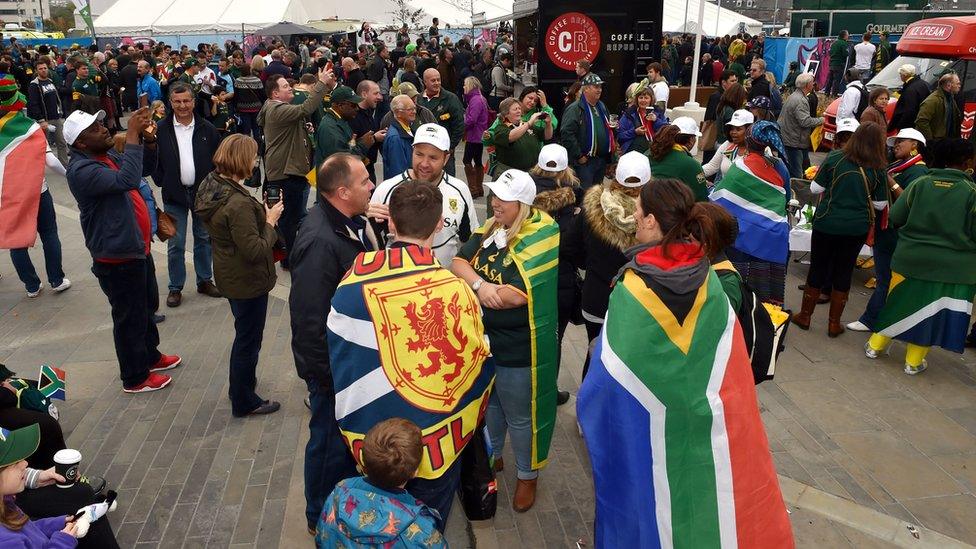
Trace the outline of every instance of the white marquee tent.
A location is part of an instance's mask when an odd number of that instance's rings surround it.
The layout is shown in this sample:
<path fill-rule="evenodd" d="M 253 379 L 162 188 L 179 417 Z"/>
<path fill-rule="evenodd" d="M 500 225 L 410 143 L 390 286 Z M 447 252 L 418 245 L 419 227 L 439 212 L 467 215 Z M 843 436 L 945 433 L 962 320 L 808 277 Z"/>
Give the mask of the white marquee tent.
<path fill-rule="evenodd" d="M 739 33 L 741 27 L 750 34 L 758 34 L 762 28 L 761 22 L 711 2 L 706 0 L 704 16 L 703 34 L 709 36 L 719 36 Z M 693 33 L 698 31 L 697 18 L 701 0 L 664 0 L 663 32 L 686 32 Z"/>

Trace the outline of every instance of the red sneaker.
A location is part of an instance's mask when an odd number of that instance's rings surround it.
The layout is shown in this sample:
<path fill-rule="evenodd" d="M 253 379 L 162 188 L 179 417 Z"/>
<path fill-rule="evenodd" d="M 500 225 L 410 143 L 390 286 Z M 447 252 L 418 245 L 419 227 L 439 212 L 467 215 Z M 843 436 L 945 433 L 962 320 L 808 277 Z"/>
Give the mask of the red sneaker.
<path fill-rule="evenodd" d="M 164 388 L 170 384 L 172 380 L 171 376 L 151 372 L 150 373 L 146 380 L 140 385 L 130 388 L 123 388 L 123 391 L 127 393 L 142 393 L 156 391 Z"/>
<path fill-rule="evenodd" d="M 181 364 L 181 358 L 177 355 L 169 355 L 161 354 L 160 358 L 155 365 L 150 367 L 150 372 L 159 372 L 173 369 Z"/>

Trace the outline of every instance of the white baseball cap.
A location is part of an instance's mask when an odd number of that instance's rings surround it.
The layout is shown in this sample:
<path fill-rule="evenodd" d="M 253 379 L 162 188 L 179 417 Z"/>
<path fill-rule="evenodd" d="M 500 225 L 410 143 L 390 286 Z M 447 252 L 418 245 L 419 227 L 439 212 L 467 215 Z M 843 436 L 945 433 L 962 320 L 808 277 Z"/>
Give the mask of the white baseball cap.
<path fill-rule="evenodd" d="M 80 110 L 76 110 L 69 115 L 63 124 L 63 135 L 67 144 L 72 146 L 79 135 L 97 121 L 102 121 L 106 115 L 105 111 L 99 110 L 94 114 L 90 114 Z"/>
<path fill-rule="evenodd" d="M 568 153 L 566 148 L 559 144 L 554 143 L 543 146 L 539 154 L 537 166 L 541 169 L 548 172 L 560 172 L 564 170 L 568 167 Z"/>
<path fill-rule="evenodd" d="M 648 157 L 646 155 L 636 151 L 632 151 L 625 154 L 619 158 L 616 169 L 615 174 L 616 181 L 623 186 L 633 188 L 641 187 L 649 181 L 652 175 Z"/>
<path fill-rule="evenodd" d="M 895 136 L 887 138 L 887 144 L 889 147 L 893 147 L 897 139 L 911 139 L 919 142 L 923 145 L 926 145 L 926 140 L 923 134 L 915 128 L 902 128 Z"/>
<path fill-rule="evenodd" d="M 447 130 L 438 124 L 434 123 L 428 123 L 422 125 L 416 130 L 413 145 L 424 144 L 429 144 L 444 152 L 450 151 L 450 138 Z"/>
<path fill-rule="evenodd" d="M 852 133 L 856 131 L 859 126 L 859 122 L 853 118 L 845 118 L 837 121 L 836 129 L 836 133 L 848 132 Z"/>
<path fill-rule="evenodd" d="M 536 195 L 536 187 L 533 178 L 527 173 L 521 170 L 513 169 L 508 169 L 492 182 L 485 182 L 484 186 L 488 188 L 493 194 L 501 200 L 509 202 L 515 201 L 532 206 Z"/>
<path fill-rule="evenodd" d="M 677 126 L 680 134 L 691 135 L 698 137 L 702 135 L 699 129 L 698 123 L 692 117 L 677 117 L 670 124 Z"/>
<path fill-rule="evenodd" d="M 755 120 L 753 113 L 748 110 L 741 109 L 733 112 L 732 116 L 727 125 L 738 127 L 754 124 Z"/>

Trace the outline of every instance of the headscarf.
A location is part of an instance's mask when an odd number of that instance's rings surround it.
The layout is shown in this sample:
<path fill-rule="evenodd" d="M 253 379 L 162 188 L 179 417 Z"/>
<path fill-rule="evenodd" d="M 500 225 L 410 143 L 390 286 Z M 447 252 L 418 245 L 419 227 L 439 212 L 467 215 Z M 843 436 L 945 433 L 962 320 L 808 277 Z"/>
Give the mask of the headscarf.
<path fill-rule="evenodd" d="M 778 125 L 774 122 L 762 120 L 754 123 L 751 127 L 750 134 L 747 138 L 747 144 L 750 149 L 761 149 L 765 147 L 769 147 L 778 153 L 780 158 L 785 160 L 786 157 L 785 148 L 781 138 L 781 131 Z"/>
<path fill-rule="evenodd" d="M 17 82 L 5 74 L 3 77 L 0 77 L 0 112 L 6 113 L 23 110 L 26 106 L 26 98 L 19 90 Z"/>

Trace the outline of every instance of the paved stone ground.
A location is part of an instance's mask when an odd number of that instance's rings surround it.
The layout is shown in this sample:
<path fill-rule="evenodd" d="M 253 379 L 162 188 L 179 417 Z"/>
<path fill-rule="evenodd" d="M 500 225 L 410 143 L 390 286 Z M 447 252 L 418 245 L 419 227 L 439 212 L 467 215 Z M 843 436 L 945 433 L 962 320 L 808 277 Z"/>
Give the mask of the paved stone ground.
<path fill-rule="evenodd" d="M 120 494 L 120 509 L 110 517 L 123 547 L 309 547 L 310 539 L 304 531 L 302 469 L 307 426 L 303 383 L 296 377 L 291 356 L 286 272 L 272 294 L 257 387 L 264 397 L 282 401 L 282 412 L 261 418 L 233 419 L 226 397 L 228 351 L 233 338 L 232 319 L 226 301 L 197 295 L 190 286 L 181 308 L 160 310 L 169 317 L 160 327 L 163 352 L 181 353 L 185 364 L 175 371 L 172 388 L 148 395 L 126 395 L 120 391 L 107 303 L 90 272 L 90 259 L 82 241 L 74 203 L 61 178 L 50 179 L 57 204 L 66 272 L 75 287 L 60 296 L 46 290 L 38 299 L 27 300 L 6 254 L 0 254 L 0 361 L 28 377 L 44 362 L 67 370 L 69 401 L 62 406 L 62 422 L 70 446 L 81 450 L 87 472 L 106 476 Z M 932 351 L 929 371 L 914 379 L 900 373 L 903 346 L 896 344 L 891 358 L 874 362 L 862 357 L 863 334 L 847 334 L 836 340 L 826 339 L 826 307 L 820 307 L 811 332 L 792 331 L 775 381 L 759 386 L 760 402 L 776 465 L 782 475 L 873 509 L 976 545 L 976 355 Z M 453 547 L 518 547 L 576 547 L 577 540 L 592 546 L 593 493 L 586 452 L 575 426 L 574 402 L 560 408 L 551 464 L 542 474 L 538 504 L 527 514 L 515 514 L 509 506 L 515 472 L 506 471 L 500 480 L 499 510 L 493 524 L 470 525 L 455 511 L 447 532 Z M 807 509 L 793 508 L 791 515 L 799 547 L 890 547 L 886 543 Z M 575 393 L 586 343 L 582 329 L 571 328 L 564 344 L 565 364 L 559 384 Z M 854 319 L 867 300 L 861 272 L 845 318 Z M 160 291 L 166 292 L 165 246 L 154 245 Z M 805 274 L 804 266 L 791 264 L 789 303 L 798 303 L 797 276 Z M 44 270 L 40 252 L 34 252 L 35 265 Z"/>

